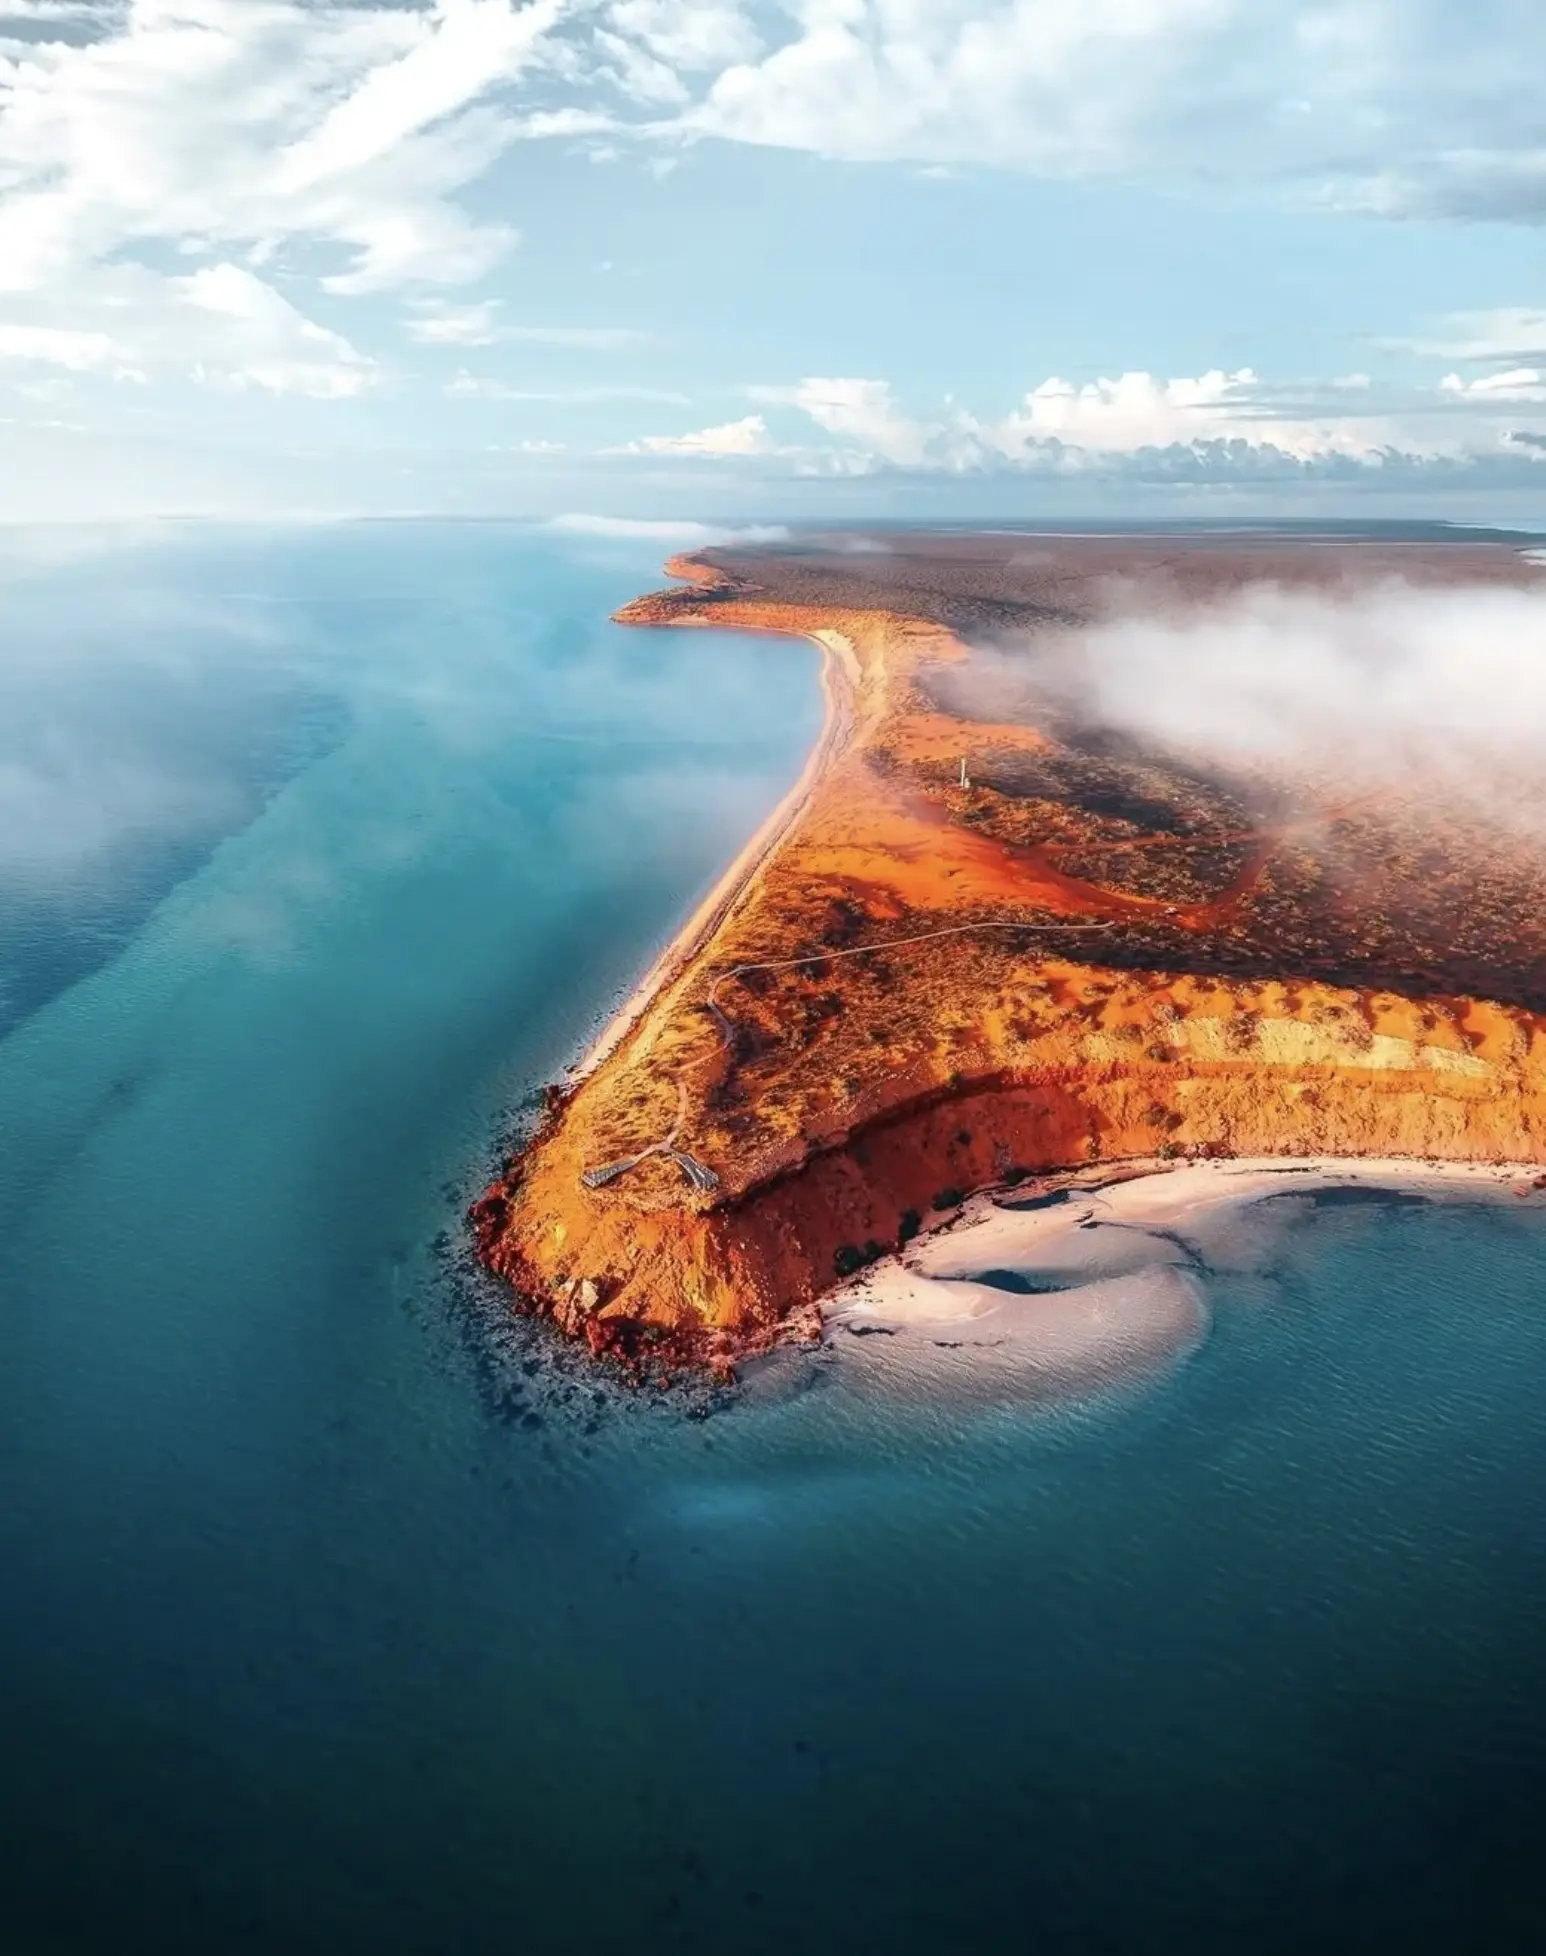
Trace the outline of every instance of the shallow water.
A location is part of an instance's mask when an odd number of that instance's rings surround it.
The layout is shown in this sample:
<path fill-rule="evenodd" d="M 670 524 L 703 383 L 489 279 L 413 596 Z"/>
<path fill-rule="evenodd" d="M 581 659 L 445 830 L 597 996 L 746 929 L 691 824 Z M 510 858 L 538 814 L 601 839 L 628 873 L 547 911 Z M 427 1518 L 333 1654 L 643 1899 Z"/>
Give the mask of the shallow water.
<path fill-rule="evenodd" d="M 99 645 L 130 590 L 143 644 L 180 619 L 178 697 L 123 672 L 139 774 L 169 782 L 132 853 L 137 901 L 100 909 L 125 856 L 29 866 L 34 939 L 70 931 L 96 901 L 92 956 L 31 939 L 13 954 L 31 989 L 0 1049 L 0 1568 L 0 1920 L 6 1952 L 530 1951 L 1539 1949 L 1546 1927 L 1539 1839 L 1546 1790 L 1545 1239 L 1535 1216 L 1491 1209 L 1309 1206 L 1261 1274 L 1213 1280 L 1202 1349 L 1143 1392 L 1064 1410 L 887 1389 L 883 1340 L 762 1369 L 733 1403 L 630 1401 L 520 1327 L 458 1273 L 459 1210 L 535 1087 L 554 1073 L 793 776 L 819 719 L 815 655 L 802 646 L 609 628 L 607 608 L 656 576 L 647 555 L 487 527 L 378 527 L 116 547 L 60 568 L 14 560 L 0 592 L 7 660 L 88 618 Z M 38 811 L 124 778 L 121 716 L 76 725 L 57 677 L 26 696 L 83 750 L 73 770 L 30 784 Z M 77 811 L 114 830 L 121 799 Z"/>

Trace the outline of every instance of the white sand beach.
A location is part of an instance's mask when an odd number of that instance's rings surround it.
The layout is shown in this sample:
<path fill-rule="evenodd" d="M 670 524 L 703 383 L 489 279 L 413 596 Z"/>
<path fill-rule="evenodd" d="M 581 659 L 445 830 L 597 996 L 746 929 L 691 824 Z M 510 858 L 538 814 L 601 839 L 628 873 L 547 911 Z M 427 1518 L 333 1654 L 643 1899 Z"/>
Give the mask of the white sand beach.
<path fill-rule="evenodd" d="M 827 1298 L 823 1312 L 830 1338 L 884 1334 L 899 1358 L 921 1356 L 917 1348 L 994 1350 L 998 1364 L 1020 1372 L 1029 1388 L 1068 1398 L 1169 1369 L 1201 1344 L 1209 1322 L 1203 1275 L 1258 1269 L 1297 1206 L 1290 1199 L 1357 1190 L 1438 1201 L 1546 1202 L 1538 1165 L 1436 1164 L 1416 1160 L 1267 1159 L 1125 1164 L 977 1194 L 944 1227 L 880 1261 Z"/>

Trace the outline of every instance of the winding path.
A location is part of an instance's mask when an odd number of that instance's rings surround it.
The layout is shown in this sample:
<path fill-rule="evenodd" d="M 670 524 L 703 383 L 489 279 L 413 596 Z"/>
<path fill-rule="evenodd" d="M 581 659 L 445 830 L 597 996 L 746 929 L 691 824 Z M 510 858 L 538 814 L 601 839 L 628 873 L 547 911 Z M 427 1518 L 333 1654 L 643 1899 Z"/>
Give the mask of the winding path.
<path fill-rule="evenodd" d="M 991 930 L 1010 930 L 1022 933 L 1106 932 L 1117 928 L 1117 922 L 1032 924 L 1007 920 L 976 922 L 835 950 L 828 950 L 789 959 L 737 965 L 719 974 L 712 983 L 704 1004 L 721 1032 L 724 1053 L 734 1054 L 735 1027 L 717 1001 L 721 986 L 753 972 L 782 970 L 899 949 L 911 945 Z M 677 1145 L 686 1119 L 688 1087 L 684 1076 L 677 1079 L 678 1106 L 675 1121 L 667 1136 L 632 1155 L 582 1172 L 580 1180 L 587 1189 L 596 1190 L 610 1185 L 647 1160 L 657 1156 L 677 1163 L 692 1186 L 708 1194 L 720 1187 L 718 1174 Z"/>

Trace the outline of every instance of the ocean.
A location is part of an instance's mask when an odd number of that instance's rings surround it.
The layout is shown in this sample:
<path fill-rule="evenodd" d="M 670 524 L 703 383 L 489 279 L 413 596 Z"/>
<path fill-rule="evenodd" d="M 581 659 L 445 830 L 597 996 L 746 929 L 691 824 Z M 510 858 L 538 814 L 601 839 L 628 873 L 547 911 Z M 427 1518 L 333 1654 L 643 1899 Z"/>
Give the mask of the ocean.
<path fill-rule="evenodd" d="M 715 1952 L 1539 1951 L 1546 1930 L 1546 1223 L 1509 1208 L 1301 1202 L 1262 1270 L 1209 1282 L 1209 1336 L 1184 1366 L 1136 1391 L 1063 1408 L 890 1389 L 870 1350 L 779 1359 L 732 1394 L 631 1395 L 524 1323 L 467 1267 L 462 1213 L 535 1104 L 796 774 L 821 718 L 815 651 L 800 644 L 611 627 L 609 609 L 658 580 L 658 544 L 491 524 L 9 535 L 0 548 L 0 1940 L 5 1956 Z"/>

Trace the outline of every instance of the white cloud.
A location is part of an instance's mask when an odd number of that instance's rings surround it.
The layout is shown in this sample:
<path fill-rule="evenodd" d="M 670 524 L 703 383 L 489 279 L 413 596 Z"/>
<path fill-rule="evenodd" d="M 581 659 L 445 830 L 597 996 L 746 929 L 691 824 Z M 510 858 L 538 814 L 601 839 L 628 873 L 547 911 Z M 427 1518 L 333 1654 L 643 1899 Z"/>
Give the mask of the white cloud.
<path fill-rule="evenodd" d="M 872 379 L 811 377 L 790 388 L 760 388 L 752 390 L 755 397 L 773 403 L 785 403 L 804 412 L 826 432 L 851 439 L 866 453 L 892 465 L 913 466 L 924 462 L 928 446 L 927 431 L 901 414 L 887 382 Z"/>
<path fill-rule="evenodd" d="M 1171 70 L 1185 63 L 1220 9 L 1215 0 L 991 0 L 938 0 L 927 8 L 901 0 L 835 0 L 802 8 L 800 28 L 757 62 L 743 62 L 722 72 L 686 124 L 705 133 L 865 160 L 992 161 L 1044 167 L 1108 167 L 1119 160 L 1123 141 Z"/>
<path fill-rule="evenodd" d="M 709 73 L 756 58 L 762 47 L 759 32 L 742 7 L 719 0 L 616 0 L 607 13 L 609 29 L 614 37 L 634 42 L 671 69 L 689 74 Z"/>
<path fill-rule="evenodd" d="M 244 267 L 221 262 L 185 275 L 162 277 L 135 266 L 104 268 L 84 284 L 89 306 L 112 323 L 113 334 L 16 318 L 0 321 L 0 360 L 52 365 L 71 374 L 143 382 L 152 377 L 176 376 L 194 382 L 335 400 L 359 394 L 379 377 L 377 367 L 339 334 L 307 318 L 271 286 Z M 13 310 L 27 310 L 27 300 L 12 300 Z"/>
<path fill-rule="evenodd" d="M 283 198 L 357 181 L 388 158 L 400 159 L 407 143 L 466 110 L 487 88 L 516 74 L 563 11 L 558 0 L 530 0 L 519 8 L 501 0 L 443 0 L 432 16 L 420 16 L 421 29 L 395 60 L 375 62 L 313 129 L 278 153 L 271 175 L 271 193 Z M 364 225 L 362 242 L 368 259 L 376 258 L 376 275 L 416 261 L 416 248 L 406 245 L 398 225 Z M 372 276 L 368 262 L 357 276 Z"/>
<path fill-rule="evenodd" d="M 105 333 L 34 324 L 0 323 L 0 359 L 50 364 L 76 372 L 103 371 L 122 365 L 126 357 L 125 350 Z"/>
<path fill-rule="evenodd" d="M 1047 173 L 1230 173 L 1370 209 L 1455 211 L 1536 219 L 1546 214 L 1546 163 L 1533 91 L 1519 80 L 1546 63 L 1546 11 L 1511 0 L 1476 0 L 1463 18 L 1432 0 L 1158 0 L 574 0 L 10 0 L 6 15 L 26 38 L 0 39 L 0 289 L 37 302 L 16 324 L 114 337 L 112 272 L 175 252 L 197 265 L 244 262 L 293 300 L 303 279 L 337 297 L 478 280 L 515 240 L 507 223 L 468 212 L 462 194 L 510 143 L 591 136 L 653 140 L 658 163 L 702 136 L 943 170 L 974 162 Z M 405 330 L 418 344 L 483 345 L 495 339 L 602 353 L 640 344 L 639 334 L 606 326 L 495 326 L 487 303 L 413 311 Z M 1444 357 L 1522 364 L 1546 353 L 1546 314 L 1521 309 L 1455 319 Z M 880 400 L 831 398 L 832 433 L 864 435 L 872 451 L 902 467 L 914 432 Z"/>
<path fill-rule="evenodd" d="M 629 40 L 603 29 L 597 35 L 597 47 L 618 88 L 637 105 L 672 108 L 684 105 L 688 98 L 686 89 L 670 66 L 653 55 L 638 41 Z M 598 163 L 615 161 L 619 153 L 615 147 L 603 145 L 590 151 L 590 161 Z"/>
<path fill-rule="evenodd" d="M 754 414 L 735 421 L 676 436 L 646 436 L 636 443 L 629 444 L 622 452 L 719 458 L 765 455 L 769 449 L 766 424 L 762 417 Z"/>
<path fill-rule="evenodd" d="M 1546 214 L 1546 169 L 1535 92 L 1520 79 L 1546 66 L 1546 14 L 1517 0 L 1478 0 L 1463 12 L 1434 0 L 1138 0 L 751 0 L 694 7 L 685 0 L 621 0 L 606 12 L 596 47 L 607 76 L 660 135 L 716 137 L 861 161 L 1000 165 L 1062 176 L 1162 170 L 1302 186 L 1316 195 L 1374 210 L 1542 219 Z"/>
<path fill-rule="evenodd" d="M 1376 460 L 1401 442 L 1398 432 L 1388 421 L 1341 417 L 1319 418 L 1286 414 L 1250 368 L 1228 373 L 1216 369 L 1199 376 L 1162 379 L 1141 370 L 1078 385 L 1053 376 L 1026 395 L 1020 407 L 1000 424 L 982 430 L 987 443 L 1009 457 L 1052 443 L 1096 455 L 1240 440 L 1302 461 L 1337 455 L 1365 461 Z"/>
<path fill-rule="evenodd" d="M 1036 682 L 1065 696 L 1094 722 L 1205 763 L 1305 766 L 1350 782 L 1395 778 L 1443 783 L 1510 824 L 1539 830 L 1542 806 L 1532 787 L 1539 781 L 1546 738 L 1546 585 L 1522 589 L 1461 585 L 1424 589 L 1394 581 L 1358 592 L 1295 591 L 1263 583 L 1216 602 L 1181 608 L 1140 607 L 1061 638 L 1042 638 L 1016 655 L 1022 676 L 1029 656 L 1037 661 Z"/>
<path fill-rule="evenodd" d="M 446 394 L 475 401 L 685 402 L 659 388 L 547 386 L 523 373 L 517 354 L 624 356 L 648 337 L 625 325 L 508 323 L 512 313 L 552 318 L 541 292 L 499 308 L 479 284 L 517 240 L 502 198 L 469 194 L 511 145 L 560 142 L 666 167 L 704 138 L 908 165 L 909 178 L 983 165 L 1055 176 L 1219 177 L 1271 195 L 1378 211 L 1546 218 L 1546 161 L 1531 74 L 1546 63 L 1546 10 L 1520 1 L 1308 0 L 0 0 L 0 371 L 27 386 L 41 369 L 81 407 L 115 381 L 184 375 L 206 385 L 340 402 L 386 378 L 363 320 L 387 318 L 394 359 L 420 348 L 501 348 L 497 376 L 458 375 Z M 1443 361 L 1406 399 L 1356 373 L 1301 388 L 1273 388 L 1247 368 L 1177 377 L 1143 372 L 1044 380 L 1006 412 L 906 406 L 883 379 L 838 374 L 756 391 L 757 412 L 711 426 L 642 436 L 634 453 L 793 472 L 1071 470 L 1138 466 L 1187 471 L 1385 468 L 1401 457 L 1462 463 L 1481 454 L 1545 457 L 1546 312 L 1526 306 L 1456 314 L 1404 350 Z M 653 196 L 641 172 L 617 171 L 616 185 Z"/>
<path fill-rule="evenodd" d="M 303 283 L 344 298 L 392 287 L 454 284 L 482 276 L 514 240 L 508 226 L 470 218 L 457 199 L 522 128 L 500 94 L 551 60 L 552 34 L 570 0 L 410 0 L 390 6 L 339 0 L 128 0 L 120 7 L 78 10 L 99 32 L 0 38 L 0 286 L 13 332 L 75 334 L 78 355 L 99 338 L 126 340 L 125 308 L 141 322 L 170 317 L 179 360 L 138 351 L 149 370 L 189 365 L 259 387 L 331 397 L 358 392 L 369 365 L 283 295 Z M 264 341 L 252 360 L 231 356 L 232 320 L 246 341 Z M 235 305 L 238 264 L 263 271 Z M 70 10 L 30 6 L 25 19 L 63 21 Z M 191 325 L 203 317 L 208 342 L 191 347 Z M 183 276 L 165 269 L 169 250 L 187 265 Z M 189 283 L 209 271 L 217 284 Z"/>
<path fill-rule="evenodd" d="M 485 301 L 464 307 L 423 306 L 405 320 L 405 327 L 410 338 L 420 343 L 465 346 L 487 346 L 498 338 L 497 302 Z"/>
<path fill-rule="evenodd" d="M 1284 477 L 1309 472 L 1344 476 L 1403 467 L 1462 466 L 1515 449 L 1523 456 L 1546 452 L 1546 434 L 1519 423 L 1519 409 L 1546 405 L 1546 375 L 1529 368 L 1466 382 L 1455 376 L 1423 392 L 1383 398 L 1365 375 L 1271 387 L 1250 369 L 1167 378 L 1140 371 L 1079 383 L 1052 376 L 1027 392 L 1011 412 L 994 420 L 948 404 L 936 415 L 909 415 L 885 381 L 866 378 L 817 378 L 748 390 L 762 404 L 801 415 L 829 438 L 825 445 L 779 437 L 760 416 L 684 435 L 648 437 L 614 452 L 664 454 L 726 462 L 755 457 L 775 459 L 798 473 L 855 474 L 886 470 L 963 474 L 1026 471 L 1075 474 L 1144 472 L 1168 479 Z"/>
<path fill-rule="evenodd" d="M 442 0 L 435 6 L 308 5 L 299 0 L 134 0 L 120 33 L 82 45 L 53 41 L 0 65 L 0 278 L 10 290 L 26 290 L 123 249 L 161 239 L 198 250 L 309 243 L 336 254 L 331 285 L 351 292 L 417 279 L 451 282 L 482 273 L 508 242 L 507 232 L 473 224 L 452 200 L 515 132 L 477 107 L 481 96 L 527 67 L 560 11 L 560 0 Z"/>
<path fill-rule="evenodd" d="M 1002 425 L 1002 434 L 1011 446 L 1051 440 L 1105 453 L 1237 433 L 1240 414 L 1258 384 L 1250 368 L 1232 373 L 1213 370 L 1199 377 L 1160 380 L 1146 372 L 1128 372 L 1116 379 L 1100 379 L 1080 385 L 1052 376 L 1026 395 L 1021 408 Z"/>
<path fill-rule="evenodd" d="M 361 393 L 377 377 L 373 363 L 360 356 L 344 337 L 306 318 L 271 287 L 241 267 L 223 263 L 171 281 L 188 305 L 219 316 L 235 328 L 224 365 L 212 370 L 196 365 L 194 377 L 281 394 L 292 393 L 321 398 L 343 398 Z"/>

